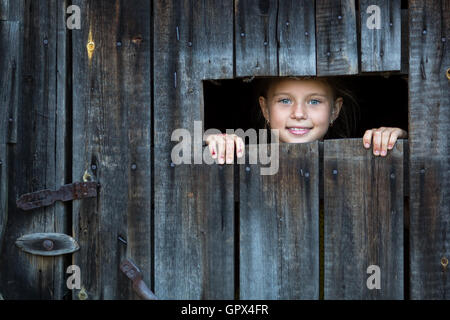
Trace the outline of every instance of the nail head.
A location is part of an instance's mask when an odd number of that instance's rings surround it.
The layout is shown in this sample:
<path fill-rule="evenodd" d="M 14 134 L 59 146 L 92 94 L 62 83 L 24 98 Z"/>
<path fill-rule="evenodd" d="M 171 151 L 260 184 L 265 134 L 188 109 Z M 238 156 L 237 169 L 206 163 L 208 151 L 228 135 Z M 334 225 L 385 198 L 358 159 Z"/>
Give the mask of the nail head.
<path fill-rule="evenodd" d="M 48 251 L 52 250 L 54 246 L 54 244 L 52 240 L 47 239 L 43 241 L 43 247 Z"/>

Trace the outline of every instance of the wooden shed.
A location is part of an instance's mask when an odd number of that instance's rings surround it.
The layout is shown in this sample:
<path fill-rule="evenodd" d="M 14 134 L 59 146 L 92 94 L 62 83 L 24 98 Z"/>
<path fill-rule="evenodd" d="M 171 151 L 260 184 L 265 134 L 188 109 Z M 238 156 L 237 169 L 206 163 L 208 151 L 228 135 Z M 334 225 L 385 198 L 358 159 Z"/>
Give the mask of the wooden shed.
<path fill-rule="evenodd" d="M 140 299 L 133 285 L 142 280 L 159 299 L 450 299 L 450 281 L 447 268 L 450 255 L 449 155 L 450 91 L 450 0 L 120 0 L 0 0 L 0 292 L 4 299 Z M 362 146 L 361 137 L 280 145 L 279 170 L 276 175 L 260 176 L 261 164 L 173 164 L 171 132 L 182 127 L 194 134 L 195 121 L 201 121 L 205 129 L 207 83 L 246 83 L 265 76 L 343 76 L 358 80 L 377 76 L 407 78 L 407 140 L 399 140 L 387 157 L 376 157 Z M 370 266 L 379 266 L 381 288 L 369 288 Z M 133 261 L 141 273 L 122 262 Z M 81 282 L 72 281 L 78 269 Z M 319 212 L 323 206 L 323 225 Z"/>

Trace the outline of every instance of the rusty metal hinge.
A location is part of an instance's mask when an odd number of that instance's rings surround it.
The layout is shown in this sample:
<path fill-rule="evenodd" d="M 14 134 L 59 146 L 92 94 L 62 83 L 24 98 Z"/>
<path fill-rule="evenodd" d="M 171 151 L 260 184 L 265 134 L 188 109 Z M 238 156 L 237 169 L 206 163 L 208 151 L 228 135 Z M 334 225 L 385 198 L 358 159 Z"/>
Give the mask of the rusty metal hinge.
<path fill-rule="evenodd" d="M 125 259 L 120 265 L 121 270 L 133 283 L 133 288 L 136 293 L 142 298 L 146 300 L 159 300 L 154 294 L 147 286 L 143 280 L 143 276 L 141 272 L 134 262 L 129 259 Z"/>
<path fill-rule="evenodd" d="M 16 202 L 18 207 L 23 210 L 30 210 L 51 205 L 56 201 L 67 201 L 98 196 L 97 195 L 98 182 L 76 182 L 61 186 L 59 190 L 54 191 L 49 189 L 42 190 L 35 192 L 22 195 Z"/>

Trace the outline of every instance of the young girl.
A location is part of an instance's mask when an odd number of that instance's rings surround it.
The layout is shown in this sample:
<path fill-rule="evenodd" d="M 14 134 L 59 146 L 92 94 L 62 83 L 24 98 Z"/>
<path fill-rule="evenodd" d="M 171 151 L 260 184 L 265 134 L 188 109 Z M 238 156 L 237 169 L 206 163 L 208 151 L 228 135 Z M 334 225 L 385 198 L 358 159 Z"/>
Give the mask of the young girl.
<path fill-rule="evenodd" d="M 259 101 L 259 106 L 267 128 L 279 130 L 279 141 L 286 143 L 304 143 L 318 140 L 322 141 L 326 137 L 334 136 L 341 137 L 348 137 L 350 133 L 351 121 L 349 116 L 350 112 L 345 108 L 349 108 L 355 103 L 351 95 L 332 78 L 289 77 L 285 78 L 275 78 L 263 80 L 263 89 Z M 219 164 L 229 164 L 233 163 L 235 149 L 238 158 L 243 157 L 245 148 L 243 140 L 236 135 L 218 134 L 208 136 L 206 141 L 213 159 L 218 159 Z M 407 138 L 407 132 L 399 128 L 382 127 L 377 129 L 366 130 L 363 139 L 364 148 L 369 149 L 373 141 L 373 153 L 376 157 L 380 155 L 383 157 L 387 155 L 387 151 L 392 149 L 399 138 Z M 340 122 L 339 126 L 332 127 L 335 122 Z"/>

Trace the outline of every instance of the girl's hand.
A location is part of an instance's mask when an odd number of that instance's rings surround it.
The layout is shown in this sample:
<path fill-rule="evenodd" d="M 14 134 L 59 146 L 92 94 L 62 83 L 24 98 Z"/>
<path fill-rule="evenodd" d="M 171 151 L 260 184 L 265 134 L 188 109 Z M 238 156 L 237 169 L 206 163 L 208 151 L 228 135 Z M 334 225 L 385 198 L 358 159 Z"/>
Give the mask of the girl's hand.
<path fill-rule="evenodd" d="M 226 159 L 226 164 L 232 164 L 234 159 L 234 150 L 236 144 L 236 153 L 238 158 L 242 157 L 245 149 L 243 139 L 234 134 L 216 134 L 207 136 L 206 142 L 209 146 L 210 153 L 213 159 L 218 159 L 219 164 L 224 164 Z"/>
<path fill-rule="evenodd" d="M 407 138 L 407 132 L 399 128 L 381 127 L 382 128 L 367 130 L 363 137 L 363 143 L 365 148 L 368 149 L 370 148 L 372 139 L 373 137 L 373 154 L 376 156 L 387 156 L 387 149 L 391 150 L 394 146 L 397 139 L 402 138 Z"/>

